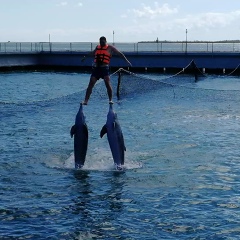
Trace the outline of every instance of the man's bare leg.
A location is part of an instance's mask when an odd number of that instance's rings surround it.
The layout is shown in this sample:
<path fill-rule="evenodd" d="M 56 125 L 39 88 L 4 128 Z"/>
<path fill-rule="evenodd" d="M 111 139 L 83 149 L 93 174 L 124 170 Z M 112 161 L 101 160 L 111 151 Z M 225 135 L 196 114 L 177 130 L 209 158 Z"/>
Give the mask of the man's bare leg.
<path fill-rule="evenodd" d="M 112 100 L 112 94 L 113 96 L 112 91 L 112 87 L 110 81 L 110 77 L 109 76 L 105 76 L 104 78 L 105 86 L 106 86 L 109 99 L 109 103 L 113 103 Z"/>
<path fill-rule="evenodd" d="M 88 101 L 92 92 L 92 90 L 94 86 L 97 81 L 97 79 L 95 77 L 91 76 L 88 86 L 87 90 L 86 91 L 85 99 L 82 103 L 83 105 L 87 105 L 88 103 Z"/>

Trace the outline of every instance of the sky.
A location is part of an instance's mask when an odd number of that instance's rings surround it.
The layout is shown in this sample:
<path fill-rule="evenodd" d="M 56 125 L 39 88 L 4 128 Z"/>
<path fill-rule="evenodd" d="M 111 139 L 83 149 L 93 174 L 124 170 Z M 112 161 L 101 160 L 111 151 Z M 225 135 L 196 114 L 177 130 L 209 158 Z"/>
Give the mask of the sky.
<path fill-rule="evenodd" d="M 240 0 L 154 0 L 156 1 L 148 0 L 0 0 L 0 42 L 47 42 L 50 40 L 52 42 L 97 42 L 101 36 L 105 36 L 108 42 L 131 42 L 163 40 L 176 41 L 183 41 L 187 39 L 190 41 L 207 41 L 230 40 L 236 40 L 240 39 Z"/>

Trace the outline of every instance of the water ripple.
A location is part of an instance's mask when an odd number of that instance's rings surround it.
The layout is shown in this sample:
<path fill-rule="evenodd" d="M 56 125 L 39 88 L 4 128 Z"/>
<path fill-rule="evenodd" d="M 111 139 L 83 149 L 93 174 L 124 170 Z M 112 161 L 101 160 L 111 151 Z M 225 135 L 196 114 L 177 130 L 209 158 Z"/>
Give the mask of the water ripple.
<path fill-rule="evenodd" d="M 100 130 L 105 123 L 108 109 L 105 85 L 100 81 L 93 92 L 88 106 L 84 108 L 90 135 L 89 148 L 84 170 L 74 170 L 73 142 L 68 133 L 75 119 L 75 115 L 83 96 L 89 76 L 84 74 L 44 73 L 16 73 L 1 76 L 1 86 L 5 91 L 0 100 L 10 104 L 0 104 L 0 195 L 1 199 L 0 216 L 0 239 L 7 239 L 164 239 L 238 239 L 240 234 L 239 158 L 240 154 L 239 146 L 240 114 L 238 103 L 239 96 L 232 91 L 213 89 L 203 89 L 204 82 L 193 83 L 191 75 L 181 78 L 181 86 L 177 86 L 177 79 L 170 79 L 174 84 L 174 90 L 156 83 L 154 90 L 150 85 L 145 92 L 143 87 L 147 80 L 128 79 L 131 87 L 138 86 L 139 92 L 124 95 L 124 98 L 114 104 L 123 132 L 126 144 L 126 167 L 124 172 L 114 172 L 112 159 L 107 140 L 99 137 Z M 231 82 L 235 79 L 230 79 L 227 88 Z M 185 79 L 187 87 L 183 87 Z M 213 86 L 218 80 L 214 79 Z M 83 78 L 84 82 L 78 82 Z"/>

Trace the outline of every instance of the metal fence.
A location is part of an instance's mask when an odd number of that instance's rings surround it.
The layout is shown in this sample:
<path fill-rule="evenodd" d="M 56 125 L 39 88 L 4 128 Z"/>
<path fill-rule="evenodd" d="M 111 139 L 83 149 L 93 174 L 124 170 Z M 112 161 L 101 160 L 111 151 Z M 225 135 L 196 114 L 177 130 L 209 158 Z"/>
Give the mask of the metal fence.
<path fill-rule="evenodd" d="M 125 52 L 188 52 L 235 52 L 233 53 L 240 52 L 240 41 L 236 42 L 187 42 L 181 41 L 175 42 L 165 41 L 161 42 L 159 41 L 157 42 L 149 42 L 127 43 L 109 43 L 115 46 L 119 50 Z M 59 51 L 64 52 L 71 52 L 92 51 L 97 46 L 98 42 L 0 42 L 0 53 L 12 53 L 35 52 L 55 52 Z"/>

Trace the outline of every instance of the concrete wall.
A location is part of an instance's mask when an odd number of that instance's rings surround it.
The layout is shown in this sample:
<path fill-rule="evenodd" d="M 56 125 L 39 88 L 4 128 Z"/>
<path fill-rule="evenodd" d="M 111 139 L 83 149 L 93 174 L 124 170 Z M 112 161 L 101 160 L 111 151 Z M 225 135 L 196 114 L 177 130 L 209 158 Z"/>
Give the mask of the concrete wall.
<path fill-rule="evenodd" d="M 224 52 L 210 53 L 176 53 L 170 52 L 166 53 L 156 52 L 124 52 L 125 55 L 133 65 L 132 68 L 137 69 L 141 69 L 150 68 L 154 69 L 167 68 L 185 68 L 193 59 L 198 68 L 213 69 L 235 69 L 240 63 L 240 53 L 228 53 Z M 29 66 L 54 68 L 58 67 L 71 68 L 82 68 L 91 67 L 93 60 L 93 56 L 87 57 L 84 63 L 81 62 L 82 57 L 88 53 L 86 52 L 43 52 L 39 53 L 9 53 L 0 54 L 0 67 Z M 128 67 L 128 66 L 124 59 L 114 55 L 110 63 L 111 67 L 119 68 L 120 67 Z"/>
<path fill-rule="evenodd" d="M 5 54 L 0 54 L 0 68 L 3 67 L 8 67 L 25 66 L 35 66 L 39 64 L 39 59 L 36 53 L 15 53 L 3 53 Z"/>

